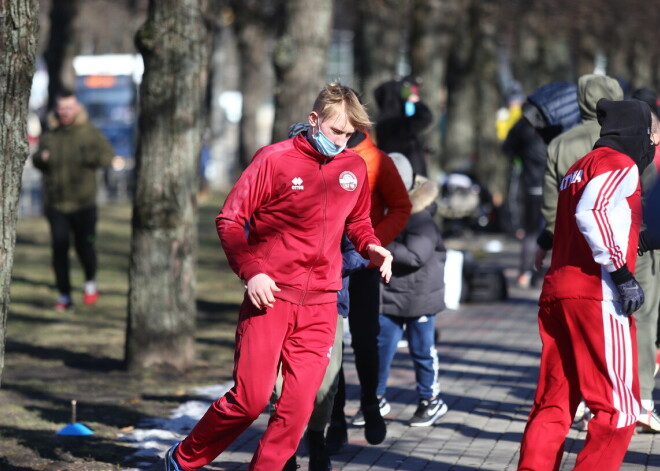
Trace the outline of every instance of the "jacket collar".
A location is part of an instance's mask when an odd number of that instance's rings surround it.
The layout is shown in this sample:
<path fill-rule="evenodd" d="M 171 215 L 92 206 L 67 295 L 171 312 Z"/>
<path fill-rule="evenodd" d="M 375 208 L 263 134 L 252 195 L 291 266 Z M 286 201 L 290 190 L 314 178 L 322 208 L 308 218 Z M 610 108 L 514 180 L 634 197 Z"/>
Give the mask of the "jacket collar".
<path fill-rule="evenodd" d="M 336 156 L 332 157 L 325 156 L 316 150 L 316 149 L 309 140 L 306 135 L 306 133 L 302 132 L 295 136 L 293 140 L 294 147 L 308 157 L 316 160 L 319 164 L 324 165 L 330 162 L 336 158 L 336 157 L 345 153 L 346 149 Z"/>

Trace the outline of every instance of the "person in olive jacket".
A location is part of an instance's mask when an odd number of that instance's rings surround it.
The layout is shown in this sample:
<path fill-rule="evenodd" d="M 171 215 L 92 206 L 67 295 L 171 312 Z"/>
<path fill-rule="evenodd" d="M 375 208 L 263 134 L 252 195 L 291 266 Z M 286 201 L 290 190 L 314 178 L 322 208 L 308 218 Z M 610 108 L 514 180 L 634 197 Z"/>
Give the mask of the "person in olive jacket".
<path fill-rule="evenodd" d="M 393 158 L 407 188 L 413 205 L 412 213 L 403 232 L 386 247 L 393 253 L 392 277 L 388 285 L 381 284 L 380 331 L 378 337 L 379 359 L 378 397 L 384 400 L 391 363 L 396 352 L 398 343 L 405 329 L 416 376 L 416 387 L 419 400 L 417 410 L 409 421 L 410 426 L 430 426 L 446 413 L 448 408 L 440 396 L 438 355 L 435 346 L 435 315 L 445 309 L 444 296 L 444 267 L 446 252 L 439 228 L 434 220 L 436 206 L 435 201 L 439 193 L 438 184 L 422 176 L 414 177 L 410 163 L 402 154 L 392 153 Z"/>
<path fill-rule="evenodd" d="M 48 118 L 52 129 L 41 137 L 39 148 L 32 158 L 34 164 L 43 174 L 45 206 L 45 214 L 50 226 L 52 241 L 52 261 L 59 296 L 55 305 L 56 310 L 63 312 L 73 309 L 69 271 L 69 260 L 68 255 L 71 233 L 73 233 L 74 246 L 84 271 L 85 281 L 83 300 L 87 305 L 94 305 L 98 299 L 96 281 L 97 259 L 95 247 L 95 238 L 97 215 L 96 199 L 97 189 L 96 169 L 109 166 L 114 154 L 114 150 L 101 131 L 90 123 L 86 112 L 71 92 L 63 91 L 57 95 L 54 115 Z"/>

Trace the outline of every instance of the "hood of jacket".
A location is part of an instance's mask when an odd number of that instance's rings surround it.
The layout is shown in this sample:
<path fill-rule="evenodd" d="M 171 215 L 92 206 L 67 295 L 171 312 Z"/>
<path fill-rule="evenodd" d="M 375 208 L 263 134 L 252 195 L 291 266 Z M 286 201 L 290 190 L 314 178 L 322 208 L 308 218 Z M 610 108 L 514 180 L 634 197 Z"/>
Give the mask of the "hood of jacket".
<path fill-rule="evenodd" d="M 556 81 L 542 86 L 529 95 L 526 102 L 523 106 L 523 115 L 539 133 L 547 144 L 555 137 L 580 123 L 580 115 L 577 97 L 577 86 L 571 83 L 560 81 Z"/>
<path fill-rule="evenodd" d="M 655 151 L 655 147 L 651 145 L 651 112 L 648 104 L 639 100 L 634 99 L 615 101 L 602 98 L 597 103 L 597 119 L 601 126 L 600 137 L 593 148 L 608 147 L 627 155 L 636 163 L 641 173 L 653 159 Z"/>
<path fill-rule="evenodd" d="M 604 98 L 616 101 L 623 99 L 623 91 L 619 83 L 616 79 L 603 75 L 587 74 L 580 77 L 578 81 L 578 102 L 582 121 L 597 120 L 597 114 L 596 107 L 599 99 Z"/>
<path fill-rule="evenodd" d="M 401 116 L 403 112 L 404 101 L 401 96 L 403 81 L 399 80 L 390 80 L 379 85 L 374 92 L 374 96 L 379 109 L 378 114 L 378 119 L 380 120 L 384 118 L 395 116 Z"/>
<path fill-rule="evenodd" d="M 435 203 L 436 199 L 439 195 L 439 188 L 437 183 L 421 175 L 417 175 L 415 178 L 415 182 L 412 190 L 409 191 L 409 195 L 413 206 L 412 209 L 411 214 L 419 213 L 430 206 Z"/>
<path fill-rule="evenodd" d="M 69 127 L 78 126 L 86 123 L 89 121 L 89 117 L 87 111 L 81 106 L 80 110 L 75 117 L 73 122 Z M 48 116 L 47 119 L 48 129 L 53 130 L 62 127 L 55 113 L 51 112 Z"/>

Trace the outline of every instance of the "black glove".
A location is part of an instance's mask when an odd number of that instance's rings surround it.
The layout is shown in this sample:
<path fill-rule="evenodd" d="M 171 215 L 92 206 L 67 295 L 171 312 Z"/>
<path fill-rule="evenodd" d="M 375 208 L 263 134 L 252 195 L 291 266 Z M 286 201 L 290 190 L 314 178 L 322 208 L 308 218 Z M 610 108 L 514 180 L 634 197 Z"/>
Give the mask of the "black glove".
<path fill-rule="evenodd" d="M 620 296 L 620 300 L 623 312 L 629 315 L 638 310 L 643 304 L 645 299 L 643 290 L 642 288 L 630 272 L 626 265 L 617 270 L 610 273 L 612 279 L 616 285 Z"/>
<path fill-rule="evenodd" d="M 553 233 L 548 230 L 542 230 L 537 239 L 537 245 L 542 249 L 548 251 L 552 249 L 553 243 Z"/>

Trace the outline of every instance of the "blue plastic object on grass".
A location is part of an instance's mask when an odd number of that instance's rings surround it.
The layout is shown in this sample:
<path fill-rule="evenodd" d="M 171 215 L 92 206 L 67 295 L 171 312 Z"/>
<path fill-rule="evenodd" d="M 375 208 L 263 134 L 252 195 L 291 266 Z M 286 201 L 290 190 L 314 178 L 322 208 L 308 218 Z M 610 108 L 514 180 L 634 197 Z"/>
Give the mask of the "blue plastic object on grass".
<path fill-rule="evenodd" d="M 58 435 L 71 436 L 85 436 L 94 434 L 94 432 L 88 427 L 83 424 L 76 422 L 76 409 L 77 401 L 72 399 L 71 403 L 72 407 L 72 421 L 57 432 Z"/>

